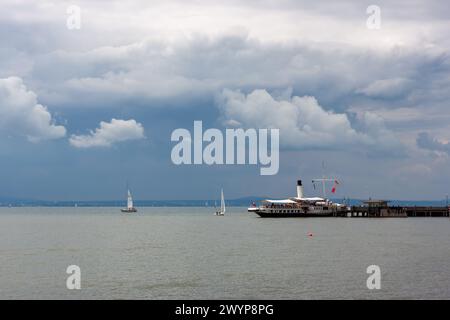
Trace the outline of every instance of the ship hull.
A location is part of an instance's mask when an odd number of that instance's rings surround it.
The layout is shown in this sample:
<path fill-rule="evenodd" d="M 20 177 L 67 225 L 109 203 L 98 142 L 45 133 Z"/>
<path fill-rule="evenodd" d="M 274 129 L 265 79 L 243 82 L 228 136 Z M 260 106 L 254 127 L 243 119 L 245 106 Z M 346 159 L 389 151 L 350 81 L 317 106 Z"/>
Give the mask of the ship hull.
<path fill-rule="evenodd" d="M 333 217 L 333 213 L 332 212 L 322 213 L 305 213 L 301 212 L 289 213 L 277 213 L 271 212 L 257 211 L 255 210 L 251 212 L 253 212 L 260 216 L 262 218 L 300 218 L 305 217 L 303 218 L 312 217 Z"/>

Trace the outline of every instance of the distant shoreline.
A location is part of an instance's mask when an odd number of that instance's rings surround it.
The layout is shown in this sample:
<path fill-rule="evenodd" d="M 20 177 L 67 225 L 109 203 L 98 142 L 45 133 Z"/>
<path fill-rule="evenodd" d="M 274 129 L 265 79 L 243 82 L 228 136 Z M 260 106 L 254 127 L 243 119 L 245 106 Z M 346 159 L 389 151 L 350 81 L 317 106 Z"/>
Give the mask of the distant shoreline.
<path fill-rule="evenodd" d="M 126 206 L 126 201 L 116 201 L 112 200 L 106 201 L 56 201 L 34 200 L 14 200 L 0 199 L 0 207 L 122 207 Z M 136 207 L 211 207 L 218 206 L 219 202 L 218 200 L 136 200 L 135 203 Z M 390 206 L 422 206 L 439 207 L 446 206 L 446 199 L 441 200 L 390 200 Z M 258 202 L 265 198 L 260 197 L 234 199 L 226 200 L 227 205 L 231 207 L 246 207 L 250 206 L 252 202 Z M 346 199 L 348 205 L 360 205 L 363 199 Z M 331 201 L 342 203 L 344 199 L 340 198 L 336 198 Z"/>

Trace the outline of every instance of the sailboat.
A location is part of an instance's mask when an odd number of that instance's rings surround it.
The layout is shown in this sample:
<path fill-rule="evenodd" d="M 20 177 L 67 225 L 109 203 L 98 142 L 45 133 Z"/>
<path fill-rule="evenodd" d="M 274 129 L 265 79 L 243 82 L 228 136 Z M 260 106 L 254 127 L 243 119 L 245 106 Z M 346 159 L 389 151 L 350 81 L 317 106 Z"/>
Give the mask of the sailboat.
<path fill-rule="evenodd" d="M 133 205 L 133 201 L 132 196 L 130 190 L 128 190 L 127 204 L 127 208 L 125 209 L 121 209 L 121 212 L 128 213 L 138 212 L 137 211 L 137 210 Z"/>
<path fill-rule="evenodd" d="M 224 216 L 226 210 L 225 206 L 225 202 L 224 197 L 223 189 L 221 189 L 221 203 L 220 210 L 216 211 L 215 214 L 217 216 Z"/>

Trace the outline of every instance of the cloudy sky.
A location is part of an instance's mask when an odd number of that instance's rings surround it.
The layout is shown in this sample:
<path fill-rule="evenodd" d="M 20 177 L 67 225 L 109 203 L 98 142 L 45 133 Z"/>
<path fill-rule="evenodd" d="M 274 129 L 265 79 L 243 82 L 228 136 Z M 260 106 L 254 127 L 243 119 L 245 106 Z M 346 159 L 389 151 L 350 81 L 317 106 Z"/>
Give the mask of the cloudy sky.
<path fill-rule="evenodd" d="M 31 1 L 3 0 L 0 7 L 0 197 L 64 200 L 121 199 L 128 180 L 137 199 L 195 199 L 216 198 L 222 186 L 228 198 L 256 195 L 278 197 L 294 195 L 296 178 L 304 179 L 306 192 L 314 193 L 310 180 L 322 174 L 322 161 L 325 161 L 325 173 L 341 180 L 338 196 L 410 199 L 443 199 L 450 191 L 450 8 L 445 1 L 303 1 L 299 0 L 229 1 Z M 202 120 L 204 128 L 280 128 L 280 172 L 274 176 L 260 176 L 258 166 L 175 166 L 171 160 L 171 132 L 178 128 L 192 129 L 194 120 Z M 374 4 L 380 8 L 380 29 L 367 28 L 368 6 Z M 80 8 L 81 28 L 72 29 L 73 6 Z"/>

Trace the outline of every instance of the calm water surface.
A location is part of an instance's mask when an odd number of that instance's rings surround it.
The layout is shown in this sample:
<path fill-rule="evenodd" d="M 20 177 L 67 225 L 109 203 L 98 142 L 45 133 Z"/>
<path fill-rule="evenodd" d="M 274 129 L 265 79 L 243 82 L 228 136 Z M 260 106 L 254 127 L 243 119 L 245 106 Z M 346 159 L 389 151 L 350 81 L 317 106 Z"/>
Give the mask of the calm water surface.
<path fill-rule="evenodd" d="M 137 215 L 121 214 L 118 208 L 0 208 L 0 299 L 20 298 L 25 299 L 241 299 L 450 299 L 450 218 L 366 219 L 334 218 L 278 219 L 262 219 L 246 212 L 244 208 L 230 208 L 224 217 L 212 216 L 212 208 L 141 208 Z M 80 266 L 82 275 L 81 290 L 66 290 L 66 267 L 73 264 Z M 368 290 L 366 286 L 366 267 L 373 264 L 379 265 L 382 271 L 381 290 Z"/>

